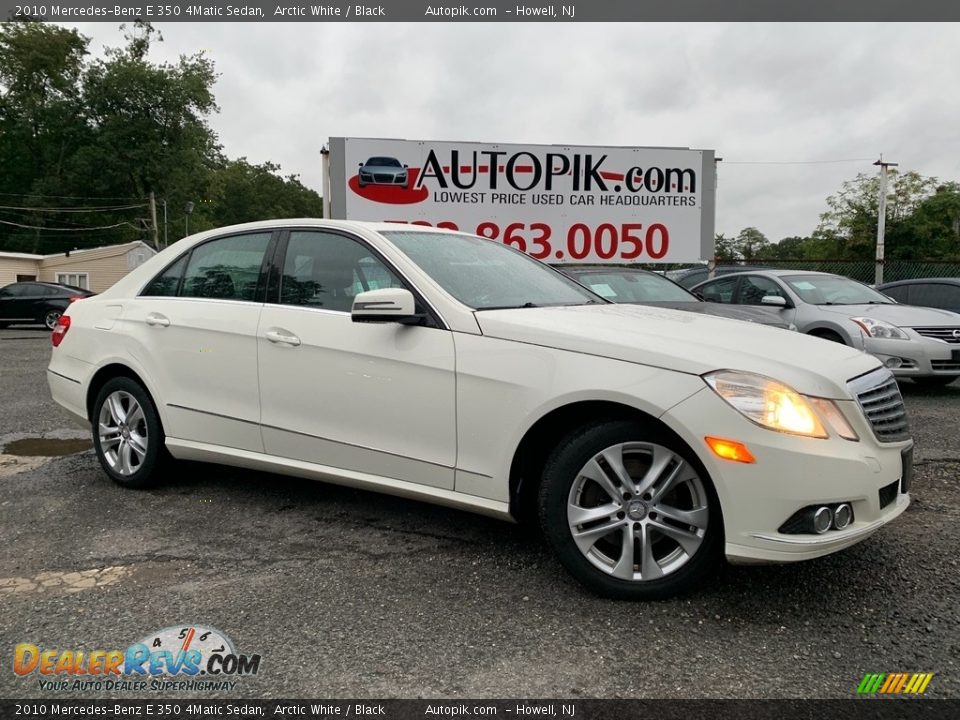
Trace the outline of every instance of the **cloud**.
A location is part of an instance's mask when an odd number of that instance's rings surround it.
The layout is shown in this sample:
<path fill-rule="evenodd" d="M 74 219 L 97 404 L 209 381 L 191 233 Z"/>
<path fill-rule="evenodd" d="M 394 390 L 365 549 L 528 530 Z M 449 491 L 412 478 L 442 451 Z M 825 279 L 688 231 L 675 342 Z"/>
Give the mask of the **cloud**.
<path fill-rule="evenodd" d="M 960 124 L 960 95 L 953 91 L 954 70 L 960 63 L 955 26 L 930 24 L 665 24 L 520 24 L 158 23 L 166 41 L 153 49 L 154 59 L 171 59 L 205 49 L 221 73 L 215 90 L 222 112 L 211 120 L 230 156 L 278 162 L 285 173 L 298 173 L 306 184 L 320 190 L 319 149 L 331 135 L 571 144 L 692 146 L 716 149 L 720 157 L 717 230 L 732 236 L 745 226 L 755 226 L 773 239 L 812 232 L 826 197 L 859 172 L 873 172 L 872 162 L 881 152 L 905 168 L 947 179 L 960 179 L 956 129 Z M 94 39 L 93 50 L 123 42 L 115 26 L 100 23 L 77 26 Z M 733 165 L 733 161 L 797 161 L 863 158 L 855 162 L 800 165 Z"/>

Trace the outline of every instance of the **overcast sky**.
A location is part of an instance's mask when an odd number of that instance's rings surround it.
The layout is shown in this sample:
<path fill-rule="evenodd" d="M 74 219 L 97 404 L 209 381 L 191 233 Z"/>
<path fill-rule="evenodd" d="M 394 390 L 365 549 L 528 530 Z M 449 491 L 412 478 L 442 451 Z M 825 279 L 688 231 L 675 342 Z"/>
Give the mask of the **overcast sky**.
<path fill-rule="evenodd" d="M 275 162 L 319 192 L 321 188 L 319 150 L 329 136 L 604 145 L 660 145 L 715 149 L 720 158 L 716 230 L 731 235 L 752 224 L 773 240 L 812 232 L 826 197 L 859 172 L 871 172 L 879 153 L 902 167 L 947 180 L 960 180 L 960 94 L 956 84 L 960 58 L 960 27 L 953 24 L 463 24 L 177 23 L 156 25 L 166 41 L 153 47 L 152 59 L 163 60 L 205 49 L 220 73 L 215 93 L 222 112 L 210 119 L 228 156 Z M 105 45 L 122 45 L 122 35 L 114 23 L 77 24 L 98 55 Z M 855 162 L 808 164 L 742 164 L 848 159 Z"/>

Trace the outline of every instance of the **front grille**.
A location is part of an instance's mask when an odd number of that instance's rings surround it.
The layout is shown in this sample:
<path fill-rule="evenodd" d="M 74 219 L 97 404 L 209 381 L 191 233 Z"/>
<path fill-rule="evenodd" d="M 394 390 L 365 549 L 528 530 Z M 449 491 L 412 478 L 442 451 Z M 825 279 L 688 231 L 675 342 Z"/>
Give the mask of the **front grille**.
<path fill-rule="evenodd" d="M 374 175 L 374 178 L 377 183 L 383 183 L 388 184 L 394 182 L 395 176 L 391 174 L 378 174 L 380 173 Z"/>
<path fill-rule="evenodd" d="M 960 361 L 952 360 L 931 360 L 931 366 L 934 371 L 960 371 Z"/>
<path fill-rule="evenodd" d="M 895 442 L 910 438 L 906 410 L 897 383 L 888 369 L 880 368 L 872 372 L 851 381 L 848 384 L 870 425 L 877 440 L 881 442 Z"/>
<path fill-rule="evenodd" d="M 960 327 L 916 327 L 912 329 L 921 336 L 941 340 L 953 344 L 960 344 Z"/>
<path fill-rule="evenodd" d="M 899 480 L 882 487 L 879 491 L 879 500 L 880 508 L 882 509 L 894 502 L 899 492 L 900 481 Z"/>

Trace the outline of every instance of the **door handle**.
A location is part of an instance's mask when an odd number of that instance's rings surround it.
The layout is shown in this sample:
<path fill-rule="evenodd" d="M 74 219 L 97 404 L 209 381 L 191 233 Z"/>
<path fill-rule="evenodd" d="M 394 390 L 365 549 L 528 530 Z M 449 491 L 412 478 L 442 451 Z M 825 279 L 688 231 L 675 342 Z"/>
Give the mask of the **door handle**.
<path fill-rule="evenodd" d="M 166 327 L 170 325 L 170 320 L 165 316 L 159 313 L 151 312 L 145 317 L 145 323 L 151 326 L 155 326 Z"/>
<path fill-rule="evenodd" d="M 300 338 L 292 334 L 276 330 L 270 330 L 265 333 L 266 339 L 272 343 L 277 344 L 285 344 L 295 347 L 301 344 Z"/>

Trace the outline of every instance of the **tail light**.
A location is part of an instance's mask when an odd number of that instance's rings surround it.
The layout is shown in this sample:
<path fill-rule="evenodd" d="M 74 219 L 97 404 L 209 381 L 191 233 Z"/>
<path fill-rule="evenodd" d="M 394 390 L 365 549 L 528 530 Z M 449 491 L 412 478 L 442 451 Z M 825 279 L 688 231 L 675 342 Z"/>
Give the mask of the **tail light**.
<path fill-rule="evenodd" d="M 51 334 L 51 340 L 53 347 L 58 347 L 62 341 L 70 327 L 71 320 L 68 315 L 61 315 L 56 324 Z"/>
<path fill-rule="evenodd" d="M 84 299 L 84 296 L 76 295 L 68 297 L 68 302 L 72 304 L 73 303 L 80 300 Z"/>

